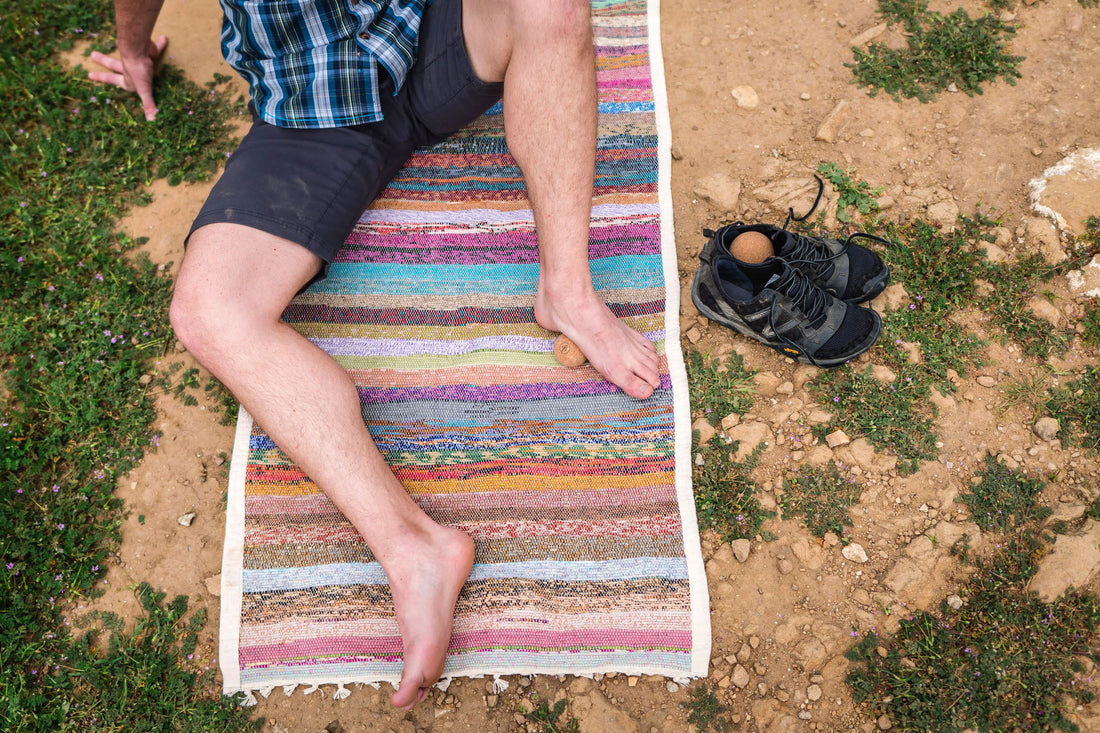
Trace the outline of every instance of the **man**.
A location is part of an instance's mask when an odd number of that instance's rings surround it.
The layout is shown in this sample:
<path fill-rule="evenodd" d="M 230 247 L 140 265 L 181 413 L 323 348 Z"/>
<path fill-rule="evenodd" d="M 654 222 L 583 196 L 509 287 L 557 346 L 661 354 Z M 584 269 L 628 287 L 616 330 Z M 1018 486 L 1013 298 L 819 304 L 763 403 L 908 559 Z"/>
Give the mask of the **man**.
<path fill-rule="evenodd" d="M 322 272 L 364 208 L 378 194 L 415 147 L 449 135 L 503 96 L 506 140 L 525 177 L 538 235 L 540 271 L 534 310 L 541 326 L 568 335 L 603 376 L 636 398 L 647 398 L 658 384 L 658 359 L 651 343 L 616 319 L 592 288 L 587 251 L 596 139 L 596 79 L 588 0 L 437 0 L 425 9 L 420 0 L 318 0 L 310 2 L 222 0 L 227 15 L 222 37 L 226 59 L 250 81 L 255 122 L 192 227 L 169 316 L 179 339 L 232 392 L 279 445 L 312 478 L 359 531 L 388 575 L 404 649 L 404 669 L 392 703 L 408 709 L 424 698 L 442 671 L 456 599 L 473 563 L 473 542 L 464 532 L 435 523 L 420 510 L 390 472 L 364 426 L 355 387 L 336 362 L 279 320 L 291 297 Z M 167 40 L 149 40 L 163 0 L 116 0 L 119 61 L 95 53 L 93 59 L 110 70 L 88 76 L 139 94 L 148 120 L 156 116 L 151 77 Z"/>

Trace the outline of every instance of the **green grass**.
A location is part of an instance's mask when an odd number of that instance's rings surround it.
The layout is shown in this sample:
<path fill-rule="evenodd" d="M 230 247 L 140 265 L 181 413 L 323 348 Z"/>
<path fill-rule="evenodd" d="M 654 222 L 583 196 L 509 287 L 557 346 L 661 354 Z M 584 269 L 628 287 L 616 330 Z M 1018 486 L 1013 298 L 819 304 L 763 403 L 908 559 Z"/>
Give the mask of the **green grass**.
<path fill-rule="evenodd" d="M 751 471 L 756 465 L 760 447 L 739 464 L 734 458 L 738 445 L 736 441 L 728 444 L 722 436 L 715 436 L 707 444 L 695 447 L 694 454 L 703 457 L 703 465 L 695 463 L 693 471 L 693 486 L 699 525 L 715 530 L 725 543 L 734 539 L 755 537 L 768 514 L 762 507 L 755 495 L 756 486 L 751 477 Z"/>
<path fill-rule="evenodd" d="M 691 688 L 691 698 L 686 705 L 689 711 L 688 720 L 698 732 L 714 730 L 718 733 L 727 733 L 734 730 L 728 718 L 729 708 L 722 704 L 717 698 L 713 687 L 709 684 L 705 682 Z"/>
<path fill-rule="evenodd" d="M 1088 367 L 1081 377 L 1053 390 L 1046 403 L 1046 409 L 1060 424 L 1064 440 L 1070 444 L 1080 445 L 1094 452 L 1100 451 L 1100 367 Z"/>
<path fill-rule="evenodd" d="M 818 165 L 817 172 L 827 179 L 839 195 L 836 211 L 837 219 L 844 223 L 850 223 L 851 217 L 848 213 L 848 207 L 855 207 L 860 213 L 865 215 L 875 212 L 878 208 L 875 198 L 882 193 L 882 188 L 871 188 L 869 184 L 864 181 L 854 181 L 851 176 L 854 172 L 850 169 L 845 171 L 833 162 L 823 162 Z"/>
<path fill-rule="evenodd" d="M 118 480 L 158 443 L 151 387 L 139 381 L 172 340 L 165 313 L 172 283 L 134 249 L 140 244 L 117 232 L 118 221 L 128 207 L 148 200 L 139 190 L 159 175 L 173 182 L 199 180 L 211 174 L 234 145 L 224 120 L 241 108 L 214 84 L 201 89 L 168 67 L 157 82 L 158 122 L 146 124 L 134 95 L 89 83 L 81 72 L 63 68 L 55 53 L 85 38 L 109 48 L 103 23 L 113 15 L 109 2 L 53 3 L 32 0 L 8 8 L 0 18 L 0 90 L 5 100 L 5 124 L 0 127 L 0 217 L 5 235 L 0 255 L 0 467 L 5 483 L 0 502 L 0 555 L 0 728 L 4 730 L 79 730 L 75 710 L 101 730 L 143 730 L 143 712 L 110 702 L 118 693 L 113 679 L 138 679 L 146 670 L 174 665 L 176 643 L 163 633 L 148 645 L 141 634 L 168 623 L 148 606 L 136 632 L 120 635 L 105 653 L 66 632 L 62 617 L 74 602 L 94 596 L 112 549 L 118 544 L 123 507 L 113 492 Z M 238 712 L 226 713 L 197 680 L 188 693 L 168 696 L 180 721 L 196 720 L 193 729 L 243 730 L 248 720 Z M 70 673 L 79 661 L 88 675 Z M 99 668 L 111 669 L 110 677 L 92 673 Z"/>
<path fill-rule="evenodd" d="M 563 699 L 551 706 L 544 700 L 531 711 L 524 713 L 527 723 L 526 730 L 539 733 L 579 733 L 579 722 L 566 714 L 567 701 Z"/>
<path fill-rule="evenodd" d="M 889 24 L 903 26 L 907 47 L 897 50 L 882 43 L 872 43 L 866 50 L 853 47 L 854 62 L 845 64 L 852 69 L 857 84 L 867 88 L 872 96 L 883 90 L 896 99 L 914 98 L 927 103 L 954 84 L 958 90 L 970 95 L 981 94 L 983 85 L 1001 79 L 1012 85 L 1021 75 L 1017 69 L 1023 57 L 1009 54 L 1005 48 L 1016 29 L 989 14 L 973 19 L 961 8 L 947 15 L 928 10 L 925 0 L 879 0 L 879 11 Z"/>
<path fill-rule="evenodd" d="M 741 356 L 735 352 L 727 356 L 724 363 L 719 359 L 707 360 L 697 350 L 689 349 L 684 353 L 689 382 L 692 413 L 704 416 L 711 425 L 716 425 L 725 417 L 731 414 L 743 415 L 752 407 L 755 390 L 753 382 L 754 370 L 746 370 Z"/>
<path fill-rule="evenodd" d="M 1089 298 L 1084 301 L 1081 319 L 1082 335 L 1083 342 L 1091 346 L 1100 346 L 1100 299 L 1094 298 Z"/>
<path fill-rule="evenodd" d="M 1091 702 L 1093 696 L 1083 678 L 1080 656 L 1100 661 L 1091 644 L 1100 625 L 1100 604 L 1095 596 L 1067 593 L 1056 603 L 1046 604 L 1025 589 L 1044 550 L 1044 542 L 1028 530 L 1018 537 L 1010 537 L 1002 551 L 980 566 L 959 594 L 966 602 L 957 612 L 943 602 L 937 613 L 920 611 L 901 621 L 899 630 L 891 638 L 868 632 L 846 654 L 854 664 L 847 680 L 855 700 L 869 716 L 890 715 L 895 730 L 957 733 L 968 728 L 984 731 L 1078 730 L 1067 718 L 1074 705 Z"/>
<path fill-rule="evenodd" d="M 828 531 L 843 537 L 846 527 L 853 526 L 848 508 L 858 502 L 863 488 L 852 479 L 843 477 L 833 460 L 825 466 L 801 466 L 789 472 L 784 479 L 784 493 L 779 502 L 783 517 L 801 516 L 805 525 L 813 535 L 822 538 Z"/>
<path fill-rule="evenodd" d="M 1037 504 L 1036 497 L 1046 485 L 1043 480 L 1029 476 L 1018 470 L 1009 468 L 1000 460 L 987 455 L 983 468 L 978 474 L 979 482 L 968 486 L 962 491 L 956 500 L 967 506 L 974 521 L 984 530 L 1010 532 L 1032 519 L 1042 519 L 1051 514 L 1051 509 Z"/>

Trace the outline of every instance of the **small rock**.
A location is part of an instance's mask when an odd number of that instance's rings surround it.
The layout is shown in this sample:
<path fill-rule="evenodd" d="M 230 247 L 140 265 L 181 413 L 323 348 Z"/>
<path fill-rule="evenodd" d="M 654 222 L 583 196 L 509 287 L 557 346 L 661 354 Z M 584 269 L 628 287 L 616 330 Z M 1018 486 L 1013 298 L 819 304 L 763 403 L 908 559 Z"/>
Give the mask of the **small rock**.
<path fill-rule="evenodd" d="M 884 365 L 876 364 L 872 366 L 872 376 L 879 381 L 885 384 L 891 384 L 896 381 L 897 377 L 896 373 L 891 369 Z"/>
<path fill-rule="evenodd" d="M 793 394 L 794 390 L 794 384 L 790 381 L 785 381 L 776 387 L 776 393 L 783 395 L 789 395 Z"/>
<path fill-rule="evenodd" d="M 1062 313 L 1051 301 L 1044 297 L 1036 296 L 1029 300 L 1029 306 L 1034 314 L 1039 318 L 1054 326 L 1059 326 L 1063 319 Z"/>
<path fill-rule="evenodd" d="M 750 677 L 749 672 L 741 665 L 739 664 L 735 666 L 731 675 L 731 682 L 739 688 L 743 689 L 750 683 Z"/>
<path fill-rule="evenodd" d="M 877 720 L 877 725 L 880 730 L 888 730 L 892 728 L 893 724 L 891 719 L 886 715 L 881 715 Z"/>
<path fill-rule="evenodd" d="M 722 429 L 727 431 L 740 423 L 740 416 L 735 413 L 731 413 L 722 419 L 720 424 L 721 424 Z"/>
<path fill-rule="evenodd" d="M 840 131 L 847 122 L 851 114 L 850 107 L 845 100 L 841 100 L 833 109 L 822 122 L 816 134 L 814 139 L 820 141 L 832 144 L 836 142 Z"/>
<path fill-rule="evenodd" d="M 1036 421 L 1033 430 L 1036 436 L 1045 441 L 1050 441 L 1054 440 L 1060 430 L 1060 426 L 1057 419 L 1049 416 L 1045 416 Z"/>
<path fill-rule="evenodd" d="M 150 384 L 154 377 L 150 374 L 143 374 L 139 379 L 139 384 L 144 386 Z"/>
<path fill-rule="evenodd" d="M 747 539 L 741 538 L 731 541 L 730 546 L 736 560 L 741 563 L 746 562 L 750 555 L 751 547 L 751 542 Z"/>
<path fill-rule="evenodd" d="M 189 512 L 182 515 L 177 519 L 178 524 L 185 527 L 190 527 L 197 515 L 196 512 Z"/>
<path fill-rule="evenodd" d="M 963 605 L 963 600 L 960 596 L 956 594 L 952 594 L 947 597 L 946 601 L 949 607 L 955 610 L 959 610 Z"/>
<path fill-rule="evenodd" d="M 692 423 L 692 430 L 700 433 L 699 445 L 704 445 L 710 441 L 716 434 L 715 428 L 704 417 L 700 417 Z"/>
<path fill-rule="evenodd" d="M 746 85 L 736 87 L 731 90 L 731 94 L 736 101 L 738 107 L 744 109 L 755 109 L 759 104 L 759 98 L 753 87 Z"/>
<path fill-rule="evenodd" d="M 220 597 L 221 583 L 221 573 L 204 579 L 204 584 L 209 594 L 215 597 Z"/>
<path fill-rule="evenodd" d="M 712 204 L 719 210 L 723 212 L 731 212 L 736 209 L 740 195 L 741 185 L 739 180 L 725 173 L 715 172 L 698 180 L 693 189 L 694 195 L 698 198 Z"/>
<path fill-rule="evenodd" d="M 678 692 L 680 688 L 678 684 L 672 681 L 666 681 L 666 690 L 670 693 L 674 693 Z"/>
<path fill-rule="evenodd" d="M 750 422 L 743 422 L 727 431 L 728 438 L 739 442 L 738 448 L 735 454 L 735 460 L 739 462 L 744 460 L 759 445 L 772 443 L 772 432 L 763 422 L 752 421 Z"/>
<path fill-rule="evenodd" d="M 991 388 L 996 386 L 996 380 L 992 376 L 986 375 L 981 375 L 976 380 L 978 384 L 982 386 L 987 388 Z"/>
<path fill-rule="evenodd" d="M 887 24 L 883 23 L 867 29 L 851 39 L 850 45 L 858 47 L 861 46 L 880 35 L 887 30 Z"/>
<path fill-rule="evenodd" d="M 777 563 L 777 568 L 780 574 L 788 574 L 793 571 L 793 564 L 790 560 L 786 559 L 780 559 Z"/>
<path fill-rule="evenodd" d="M 844 558 L 852 562 L 859 563 L 865 563 L 869 560 L 863 547 L 857 543 L 851 543 L 842 549 L 841 553 Z"/>
<path fill-rule="evenodd" d="M 337 720 L 331 721 L 323 730 L 327 733 L 345 733 L 345 729 L 342 725 L 338 718 Z"/>
<path fill-rule="evenodd" d="M 806 693 L 807 699 L 814 703 L 822 697 L 822 690 L 820 686 L 816 684 L 812 684 L 807 688 Z"/>
<path fill-rule="evenodd" d="M 496 694 L 491 694 L 486 696 L 486 706 L 489 708 L 494 708 L 497 704 L 500 697 Z"/>
<path fill-rule="evenodd" d="M 696 344 L 702 338 L 702 334 L 697 327 L 693 326 L 687 333 L 686 336 L 691 343 Z"/>
<path fill-rule="evenodd" d="M 942 232 L 949 233 L 954 231 L 959 214 L 959 207 L 952 201 L 942 201 L 928 206 L 927 211 L 928 216 L 938 227 Z"/>
<path fill-rule="evenodd" d="M 1089 521 L 1078 534 L 1058 536 L 1050 553 L 1041 560 L 1039 569 L 1028 583 L 1027 589 L 1037 593 L 1041 601 L 1049 603 L 1056 599 L 1069 587 L 1083 588 L 1100 565 L 1100 522 Z"/>
<path fill-rule="evenodd" d="M 1095 255 L 1087 265 L 1080 269 L 1068 272 L 1066 277 L 1070 290 L 1076 298 L 1100 297 L 1100 255 Z"/>
<path fill-rule="evenodd" d="M 827 444 L 831 449 L 850 444 L 851 440 L 847 434 L 842 429 L 838 429 L 828 434 L 825 439 Z"/>
<path fill-rule="evenodd" d="M 802 92 L 800 95 L 800 99 L 804 101 L 809 101 L 812 97 L 810 93 L 808 92 Z"/>

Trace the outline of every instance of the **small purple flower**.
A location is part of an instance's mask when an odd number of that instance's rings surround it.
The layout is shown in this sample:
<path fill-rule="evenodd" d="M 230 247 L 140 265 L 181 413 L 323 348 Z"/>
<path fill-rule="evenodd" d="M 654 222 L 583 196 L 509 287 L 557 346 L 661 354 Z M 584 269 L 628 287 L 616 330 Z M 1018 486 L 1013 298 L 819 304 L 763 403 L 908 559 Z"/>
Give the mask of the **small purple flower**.
<path fill-rule="evenodd" d="M 60 523 L 57 525 L 59 530 L 63 530 L 65 529 L 65 525 L 64 523 Z"/>

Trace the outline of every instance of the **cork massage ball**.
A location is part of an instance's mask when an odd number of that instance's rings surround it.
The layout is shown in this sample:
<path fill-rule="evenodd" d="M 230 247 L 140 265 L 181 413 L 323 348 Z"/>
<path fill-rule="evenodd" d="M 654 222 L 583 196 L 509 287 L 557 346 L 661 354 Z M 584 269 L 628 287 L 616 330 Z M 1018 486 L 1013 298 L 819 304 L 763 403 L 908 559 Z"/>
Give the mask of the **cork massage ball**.
<path fill-rule="evenodd" d="M 762 263 L 774 254 L 773 246 L 768 236 L 756 231 L 746 231 L 737 236 L 730 245 L 730 252 L 733 257 L 745 263 L 754 264 Z"/>
<path fill-rule="evenodd" d="M 586 360 L 585 356 L 573 341 L 563 334 L 561 334 L 556 339 L 554 343 L 553 350 L 554 355 L 558 362 L 567 367 L 576 367 L 582 365 Z"/>

